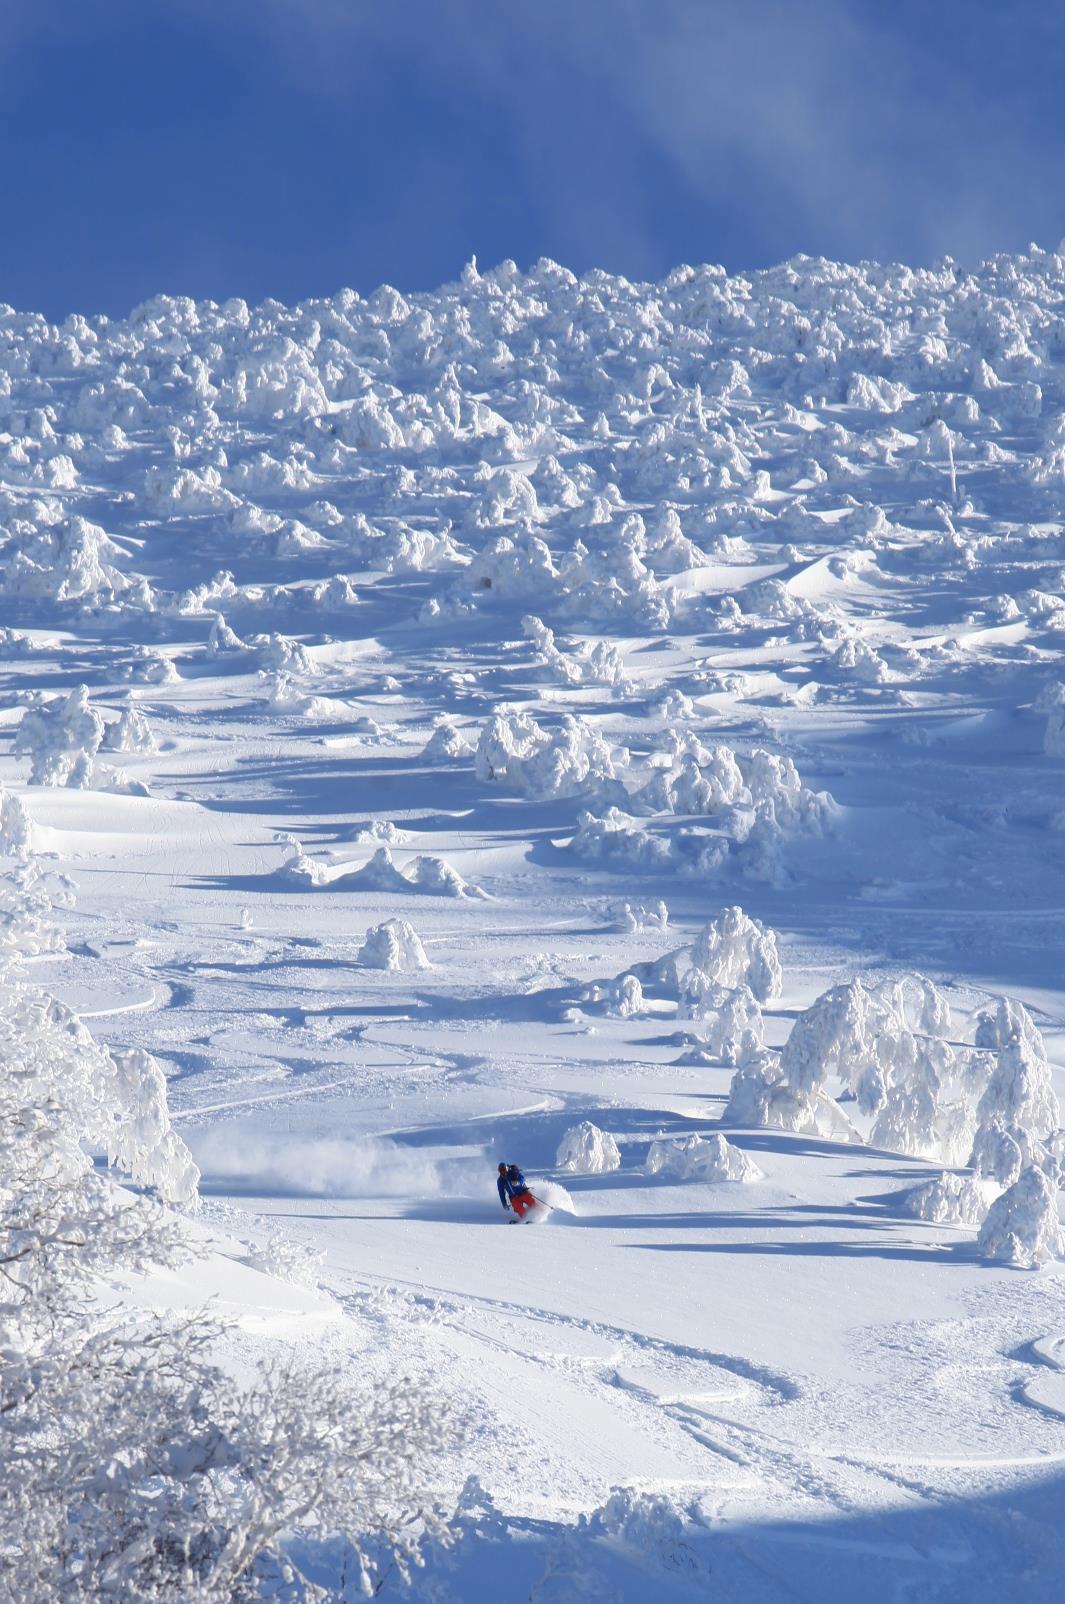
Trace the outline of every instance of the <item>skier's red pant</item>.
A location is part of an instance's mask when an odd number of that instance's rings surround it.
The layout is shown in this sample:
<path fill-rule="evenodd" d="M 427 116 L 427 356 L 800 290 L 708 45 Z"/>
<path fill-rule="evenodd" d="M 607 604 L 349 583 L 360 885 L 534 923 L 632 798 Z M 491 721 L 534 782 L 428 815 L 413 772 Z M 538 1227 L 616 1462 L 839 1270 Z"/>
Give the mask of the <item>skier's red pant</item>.
<path fill-rule="evenodd" d="M 511 1206 L 520 1219 L 524 1218 L 525 1213 L 535 1205 L 536 1200 L 529 1190 L 514 1195 L 511 1199 Z"/>

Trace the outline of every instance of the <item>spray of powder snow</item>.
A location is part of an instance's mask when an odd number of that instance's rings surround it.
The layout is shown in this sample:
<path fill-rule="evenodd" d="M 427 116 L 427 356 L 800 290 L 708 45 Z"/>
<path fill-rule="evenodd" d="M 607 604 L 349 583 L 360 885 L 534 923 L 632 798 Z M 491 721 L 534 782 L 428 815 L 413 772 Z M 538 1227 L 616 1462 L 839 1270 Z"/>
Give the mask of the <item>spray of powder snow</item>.
<path fill-rule="evenodd" d="M 494 1190 L 494 1164 L 481 1154 L 455 1154 L 453 1150 L 405 1147 L 383 1138 L 329 1139 L 218 1127 L 190 1134 L 189 1144 L 203 1175 L 202 1189 L 254 1195 L 364 1197 L 476 1196 Z"/>
<path fill-rule="evenodd" d="M 527 1217 L 530 1223 L 545 1224 L 550 1222 L 561 1223 L 569 1217 L 576 1217 L 576 1208 L 572 1198 L 566 1188 L 557 1183 L 546 1181 L 533 1181 L 532 1188 L 534 1195 L 546 1208 L 535 1210 Z"/>

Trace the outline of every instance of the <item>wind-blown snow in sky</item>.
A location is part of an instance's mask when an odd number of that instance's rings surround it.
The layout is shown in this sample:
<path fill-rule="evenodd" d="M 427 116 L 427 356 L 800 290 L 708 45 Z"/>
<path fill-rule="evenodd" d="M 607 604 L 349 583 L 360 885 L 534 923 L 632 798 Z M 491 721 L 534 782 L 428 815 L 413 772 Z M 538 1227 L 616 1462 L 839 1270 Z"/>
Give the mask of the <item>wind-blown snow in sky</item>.
<path fill-rule="evenodd" d="M 486 265 L 510 256 L 525 266 L 546 254 L 581 272 L 596 265 L 634 277 L 659 277 L 678 261 L 718 260 L 733 269 L 761 266 L 798 254 L 927 261 L 945 252 L 964 260 L 1036 241 L 1051 249 L 1065 230 L 1059 187 L 1065 128 L 1059 88 L 1065 52 L 1065 13 L 1042 0 L 1022 8 L 852 0 L 586 0 L 518 8 L 487 0 L 414 0 L 387 6 L 360 0 L 170 0 L 148 8 L 126 0 L 10 0 L 0 50 L 0 199 L 6 224 L 0 251 L 0 299 L 58 317 L 73 309 L 118 314 L 159 289 L 210 297 L 297 299 L 351 285 L 365 293 L 384 280 L 412 290 L 453 278 L 473 252 Z"/>

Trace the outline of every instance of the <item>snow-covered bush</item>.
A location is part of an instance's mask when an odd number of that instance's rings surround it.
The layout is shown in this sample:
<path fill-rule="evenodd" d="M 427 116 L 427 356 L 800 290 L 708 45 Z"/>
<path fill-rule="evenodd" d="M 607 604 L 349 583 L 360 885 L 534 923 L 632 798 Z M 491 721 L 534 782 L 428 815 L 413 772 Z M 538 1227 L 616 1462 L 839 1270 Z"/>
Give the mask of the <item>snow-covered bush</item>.
<path fill-rule="evenodd" d="M 681 1181 L 728 1182 L 748 1182 L 763 1179 L 763 1172 L 747 1154 L 733 1145 L 722 1134 L 716 1133 L 706 1138 L 694 1134 L 687 1137 L 655 1140 L 651 1144 L 646 1162 L 647 1173 Z"/>
<path fill-rule="evenodd" d="M 398 972 L 410 972 L 430 969 L 430 964 L 418 935 L 409 922 L 401 919 L 391 919 L 369 929 L 356 959 L 363 966 Z"/>
<path fill-rule="evenodd" d="M 621 1155 L 614 1137 L 589 1121 L 583 1121 L 564 1133 L 557 1150 L 556 1165 L 558 1169 L 580 1174 L 597 1174 L 611 1172 L 621 1168 Z"/>
<path fill-rule="evenodd" d="M 157 749 L 156 742 L 146 718 L 139 708 L 132 706 L 125 710 L 117 721 L 106 728 L 102 743 L 102 749 L 113 752 L 126 753 L 154 753 Z"/>
<path fill-rule="evenodd" d="M 999 1194 L 999 1186 L 977 1177 L 944 1173 L 902 1193 L 899 1200 L 905 1214 L 930 1223 L 976 1227 L 981 1226 L 991 1203 Z"/>
<path fill-rule="evenodd" d="M 806 1089 L 790 1085 L 784 1072 L 780 1055 L 763 1050 L 742 1062 L 732 1078 L 728 1102 L 721 1119 L 724 1125 L 751 1128 L 776 1128 L 784 1131 L 831 1140 L 858 1142 L 862 1137 L 840 1107 L 824 1090 L 817 1086 Z"/>
<path fill-rule="evenodd" d="M 0 960 L 0 1264 L 5 1283 L 0 1325 L 0 1417 L 5 1425 L 0 1466 L 0 1543 L 5 1597 L 91 1604 L 107 1596 L 137 1604 L 179 1604 L 274 1597 L 280 1575 L 294 1598 L 316 1596 L 290 1540 L 297 1535 L 340 1535 L 366 1593 L 389 1563 L 403 1576 L 417 1554 L 418 1528 L 446 1536 L 426 1497 L 424 1474 L 449 1433 L 447 1404 L 430 1404 L 400 1375 L 359 1388 L 348 1369 L 294 1357 L 259 1370 L 242 1352 L 239 1380 L 214 1351 L 222 1333 L 199 1315 L 176 1318 L 124 1310 L 113 1289 L 147 1270 L 175 1267 L 192 1250 L 186 1226 L 158 1204 L 119 1188 L 90 1156 L 97 1151 L 163 1196 L 190 1197 L 197 1172 L 169 1124 L 163 1077 L 147 1053 L 106 1051 L 65 1007 L 17 979 L 9 950 Z"/>
<path fill-rule="evenodd" d="M 620 1019 L 636 1018 L 644 1009 L 644 995 L 639 979 L 633 973 L 625 973 L 604 984 L 594 984 L 586 990 L 585 997 L 588 1002 L 601 1005 L 609 1016 Z"/>
<path fill-rule="evenodd" d="M 770 1001 L 781 995 L 782 977 L 775 933 L 746 915 L 739 906 L 726 907 L 718 917 L 707 925 L 690 949 L 691 970 L 699 973 L 700 981 L 687 983 L 686 995 L 696 996 L 700 985 L 707 990 L 714 988 L 729 991 L 746 988 L 760 1004 Z"/>
<path fill-rule="evenodd" d="M 275 1231 L 266 1241 L 249 1245 L 243 1260 L 248 1266 L 276 1279 L 313 1289 L 318 1289 L 320 1273 L 326 1257 L 324 1250 L 315 1249 Z"/>
<path fill-rule="evenodd" d="M 278 872 L 279 878 L 303 889 L 315 889 L 328 883 L 329 874 L 325 865 L 309 857 L 300 841 L 288 837 L 286 844 L 288 855 Z"/>
<path fill-rule="evenodd" d="M 1065 1254 L 1065 1240 L 1058 1214 L 1057 1190 L 1041 1169 L 1033 1165 L 1025 1169 L 1017 1180 L 991 1204 L 979 1232 L 977 1244 L 979 1255 L 985 1259 L 1031 1269 Z"/>
<path fill-rule="evenodd" d="M 0 858 L 9 858 L 24 862 L 30 857 L 34 848 L 34 832 L 32 822 L 20 797 L 0 786 Z"/>
<path fill-rule="evenodd" d="M 760 1050 L 763 1044 L 762 1014 L 754 997 L 746 986 L 733 990 L 705 984 L 701 970 L 692 968 L 683 976 L 678 1017 L 701 1021 L 703 1028 L 703 1049 L 709 1057 L 728 1065 L 740 1064 Z"/>
<path fill-rule="evenodd" d="M 98 711 L 90 705 L 88 687 L 80 686 L 65 696 L 57 696 L 25 711 L 16 732 L 14 750 L 17 755 L 28 755 L 31 760 L 30 783 L 54 787 L 67 786 L 82 789 L 92 786 L 94 761 L 104 736 L 104 722 Z"/>
<path fill-rule="evenodd" d="M 630 932 L 646 929 L 666 929 L 669 923 L 669 910 L 662 898 L 650 903 L 638 902 L 623 902 L 614 910 L 612 915 L 620 929 Z"/>
<path fill-rule="evenodd" d="M 475 769 L 480 782 L 505 784 L 531 798 L 544 800 L 577 795 L 601 788 L 616 777 L 611 749 L 588 721 L 566 714 L 555 728 L 544 728 L 525 711 L 499 710 L 483 727 L 476 752 Z"/>
<path fill-rule="evenodd" d="M 470 736 L 456 725 L 453 719 L 444 716 L 436 724 L 430 737 L 422 751 L 421 758 L 423 763 L 431 763 L 471 756 L 475 747 Z"/>

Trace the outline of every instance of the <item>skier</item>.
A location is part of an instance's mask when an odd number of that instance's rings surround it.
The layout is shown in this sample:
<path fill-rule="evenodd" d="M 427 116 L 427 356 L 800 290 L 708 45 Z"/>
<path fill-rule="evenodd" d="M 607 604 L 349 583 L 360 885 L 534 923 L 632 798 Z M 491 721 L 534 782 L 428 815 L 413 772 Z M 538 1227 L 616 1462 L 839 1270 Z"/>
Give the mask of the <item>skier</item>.
<path fill-rule="evenodd" d="M 537 1202 L 517 1165 L 502 1162 L 498 1165 L 497 1188 L 502 1206 L 505 1212 L 513 1211 L 519 1220 L 523 1220 L 525 1215 Z"/>

